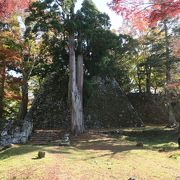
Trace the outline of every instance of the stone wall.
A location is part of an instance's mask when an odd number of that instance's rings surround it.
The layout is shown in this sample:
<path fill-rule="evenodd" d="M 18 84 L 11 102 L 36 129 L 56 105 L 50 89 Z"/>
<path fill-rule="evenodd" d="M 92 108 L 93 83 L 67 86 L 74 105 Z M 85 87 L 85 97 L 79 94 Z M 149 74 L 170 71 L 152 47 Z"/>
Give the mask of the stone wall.
<path fill-rule="evenodd" d="M 130 102 L 127 97 L 123 92 L 115 79 L 107 79 L 97 78 L 93 80 L 93 92 L 91 97 L 86 107 L 85 108 L 85 121 L 87 126 L 91 128 L 92 127 L 105 127 L 103 128 L 114 127 L 118 128 L 121 127 L 126 127 L 133 126 L 131 127 L 140 126 L 144 125 L 140 117 Z"/>
<path fill-rule="evenodd" d="M 92 96 L 88 102 L 85 106 L 84 110 L 85 114 L 84 113 L 85 124 L 86 128 L 116 127 L 131 126 L 138 126 L 142 125 L 142 121 L 131 104 L 128 99 L 123 93 L 120 88 L 117 82 L 109 79 L 103 80 L 99 78 L 94 79 Z M 49 129 L 70 128 L 70 120 L 69 109 L 67 103 L 67 81 L 63 80 L 57 73 L 50 74 L 50 76 L 41 88 L 33 103 L 33 104 L 28 114 L 30 118 L 33 123 L 35 129 Z"/>
<path fill-rule="evenodd" d="M 22 127 L 17 126 L 13 125 L 15 124 L 14 121 L 9 121 L 5 123 L 2 131 L 0 131 L 0 145 L 3 146 L 10 144 L 13 144 L 26 143 L 28 139 L 32 132 L 33 125 L 32 122 L 28 121 L 28 119 L 25 119 L 24 123 L 23 123 Z"/>
<path fill-rule="evenodd" d="M 67 94 L 67 81 L 61 78 L 58 74 L 59 73 L 52 73 L 42 86 L 39 91 L 38 94 L 35 98 L 31 108 L 28 114 L 29 117 L 33 123 L 34 127 L 37 129 L 54 129 L 65 128 L 69 128 L 70 120 L 68 115 Z"/>
<path fill-rule="evenodd" d="M 110 128 L 129 127 L 142 126 L 144 122 L 144 124 L 167 124 L 168 120 L 168 112 L 165 106 L 165 102 L 163 97 L 156 95 L 137 94 L 133 94 L 125 95 L 119 86 L 117 82 L 113 79 L 105 78 L 107 79 L 98 78 L 94 78 L 92 86 L 92 93 L 88 101 L 85 105 L 84 112 L 85 128 Z M 32 106 L 29 111 L 23 123 L 22 127 L 15 127 L 13 122 L 10 121 L 3 126 L 0 130 L 0 144 L 3 145 L 14 143 L 25 143 L 28 139 L 32 132 L 32 129 L 55 129 L 70 128 L 70 116 L 69 109 L 67 103 L 67 94 L 68 84 L 66 79 L 62 79 L 58 73 L 52 73 L 45 82 L 40 89 L 38 93 L 33 102 Z M 174 110 L 176 118 L 180 123 L 180 103 L 174 105 Z"/>
<path fill-rule="evenodd" d="M 162 95 L 144 94 L 132 93 L 127 95 L 129 100 L 132 104 L 145 124 L 168 124 L 169 122 L 168 107 L 167 109 L 166 102 L 166 98 Z M 176 120 L 180 122 L 180 115 L 179 108 L 180 110 L 180 105 L 178 102 L 174 105 L 173 106 L 173 110 L 175 114 Z"/>

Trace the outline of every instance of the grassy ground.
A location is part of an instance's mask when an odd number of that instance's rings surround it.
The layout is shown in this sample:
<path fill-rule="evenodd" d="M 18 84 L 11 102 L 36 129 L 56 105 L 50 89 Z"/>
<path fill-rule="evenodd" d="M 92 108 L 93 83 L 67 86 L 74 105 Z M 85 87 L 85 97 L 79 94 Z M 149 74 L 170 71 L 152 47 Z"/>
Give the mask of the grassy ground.
<path fill-rule="evenodd" d="M 15 145 L 10 149 L 0 152 L 0 180 L 15 179 L 49 180 L 70 179 L 74 180 L 78 179 L 87 180 L 115 179 L 122 180 L 126 180 L 131 177 L 135 177 L 139 180 L 175 180 L 179 176 L 180 178 L 180 150 L 178 150 L 176 141 L 177 135 L 174 130 L 165 129 L 161 127 L 145 127 L 147 128 L 124 129 L 121 135 L 110 133 L 111 134 L 103 133 L 98 133 L 95 131 L 91 131 L 80 137 L 72 139 L 72 145 L 68 147 L 48 146 L 34 146 L 30 144 L 26 145 Z M 42 150 L 46 152 L 46 158 L 38 159 L 36 158 L 38 150 Z M 141 141 L 144 143 L 144 147 L 136 147 L 136 141 Z"/>

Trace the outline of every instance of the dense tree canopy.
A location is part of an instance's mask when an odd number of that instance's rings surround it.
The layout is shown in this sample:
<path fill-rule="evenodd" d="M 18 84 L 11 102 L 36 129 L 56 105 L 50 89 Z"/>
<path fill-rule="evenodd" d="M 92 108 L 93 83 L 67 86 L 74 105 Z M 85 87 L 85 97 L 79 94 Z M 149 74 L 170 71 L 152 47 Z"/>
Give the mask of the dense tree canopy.
<path fill-rule="evenodd" d="M 62 88 L 66 93 L 65 98 L 69 107 L 68 111 L 71 112 L 71 117 L 72 131 L 77 134 L 84 131 L 83 116 L 83 107 L 88 103 L 88 99 L 91 95 L 93 91 L 92 84 L 94 77 L 108 78 L 115 79 L 125 93 L 130 93 L 134 92 L 151 94 L 152 93 L 157 94 L 166 92 L 166 87 L 171 87 L 170 80 L 177 85 L 179 76 L 175 74 L 176 80 L 172 78 L 171 71 L 176 69 L 176 64 L 179 60 L 179 1 L 175 0 L 162 1 L 122 0 L 114 0 L 109 4 L 110 8 L 119 14 L 121 14 L 126 22 L 126 27 L 130 26 L 130 34 L 121 26 L 119 32 L 126 32 L 120 33 L 111 30 L 111 23 L 108 15 L 99 11 L 92 0 L 84 0 L 81 8 L 75 12 L 74 8 L 76 1 L 61 0 L 25 1 L 5 1 L 0 1 L 1 30 L 0 31 L 0 92 L 0 118 L 13 118 L 23 120 L 39 88 L 52 72 L 56 72 L 62 77 L 64 85 Z M 79 124 L 81 118 L 82 129 L 78 128 Z M 139 31 L 132 31 L 137 28 Z"/>
<path fill-rule="evenodd" d="M 16 12 L 17 14 L 18 10 L 20 12 L 28 8 L 31 3 L 35 1 L 36 0 L 23 0 L 25 1 L 17 0 L 0 0 L 0 18 L 2 19 L 10 17 L 12 14 Z"/>

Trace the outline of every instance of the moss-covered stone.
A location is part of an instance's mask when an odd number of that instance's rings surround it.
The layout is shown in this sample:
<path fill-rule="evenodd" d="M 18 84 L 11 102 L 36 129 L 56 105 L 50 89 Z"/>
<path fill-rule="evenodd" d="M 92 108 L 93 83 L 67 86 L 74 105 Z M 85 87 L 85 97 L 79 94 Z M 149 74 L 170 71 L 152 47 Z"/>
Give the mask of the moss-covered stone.
<path fill-rule="evenodd" d="M 85 126 L 89 128 L 100 127 L 113 127 L 134 126 L 138 126 L 142 125 L 142 122 L 135 110 L 132 106 L 125 94 L 123 93 L 118 84 L 115 80 L 109 79 L 104 80 L 100 78 L 93 79 L 93 92 L 84 109 L 85 113 L 84 117 L 85 121 Z M 32 120 L 34 124 L 34 128 L 46 129 L 49 128 L 53 129 L 64 128 L 70 128 L 70 122 L 69 109 L 67 103 L 67 81 L 63 80 L 57 73 L 53 73 L 47 80 L 41 88 L 37 96 L 36 97 L 28 115 Z"/>
<path fill-rule="evenodd" d="M 119 86 L 115 79 L 110 79 L 108 78 L 104 79 L 100 78 L 96 78 L 93 82 L 93 93 L 86 107 L 85 108 L 86 125 L 89 127 L 106 127 L 104 128 L 113 127 L 118 127 L 139 126 L 143 125 L 141 118 L 140 118 L 132 105 L 125 94 L 123 92 Z"/>

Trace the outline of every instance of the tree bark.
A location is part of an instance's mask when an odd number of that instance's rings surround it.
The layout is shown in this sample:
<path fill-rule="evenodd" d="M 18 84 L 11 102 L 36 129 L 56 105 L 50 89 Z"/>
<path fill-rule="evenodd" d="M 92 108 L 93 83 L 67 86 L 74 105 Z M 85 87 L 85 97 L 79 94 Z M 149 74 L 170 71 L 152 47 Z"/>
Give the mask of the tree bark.
<path fill-rule="evenodd" d="M 70 83 L 71 93 L 71 131 L 76 135 L 83 133 L 84 131 L 83 115 L 82 108 L 82 97 L 78 88 L 77 82 L 80 82 L 79 79 L 77 81 L 77 71 L 76 66 L 75 49 L 75 43 L 74 36 L 72 35 L 70 35 L 69 40 L 69 57 L 70 71 L 71 85 Z"/>
<path fill-rule="evenodd" d="M 3 116 L 3 112 L 4 104 L 3 106 L 4 96 L 4 90 L 5 86 L 6 72 L 6 65 L 4 60 L 2 60 L 2 64 L 0 68 L 0 118 L 1 120 Z"/>
<path fill-rule="evenodd" d="M 139 93 L 142 93 L 141 80 L 141 78 L 140 75 L 141 77 L 140 73 L 141 75 L 139 67 L 137 67 L 137 73 L 138 81 L 138 85 Z"/>
<path fill-rule="evenodd" d="M 149 94 L 151 93 L 151 67 L 149 67 L 148 64 L 146 68 L 145 66 L 146 72 L 146 93 Z"/>
<path fill-rule="evenodd" d="M 165 37 L 165 41 L 166 55 L 166 83 L 168 84 L 169 83 L 171 79 L 170 70 L 170 55 L 169 46 L 168 33 L 168 29 L 166 20 L 164 20 L 164 25 Z"/>
<path fill-rule="evenodd" d="M 25 117 L 27 113 L 28 109 L 28 76 L 27 72 L 23 71 L 23 75 L 22 90 L 22 98 L 19 111 L 19 120 L 22 121 Z"/>
<path fill-rule="evenodd" d="M 78 54 L 77 67 L 77 84 L 79 92 L 81 97 L 81 101 L 83 102 L 83 90 L 84 76 L 83 60 L 83 56 L 81 53 L 79 56 Z"/>
<path fill-rule="evenodd" d="M 80 114 L 82 115 L 80 115 L 82 119 L 82 124 L 84 130 L 84 123 L 83 108 L 83 92 L 84 76 L 84 69 L 83 65 L 84 66 L 83 60 L 83 56 L 81 53 L 79 56 L 78 54 L 77 67 L 77 85 L 80 96 Z"/>

